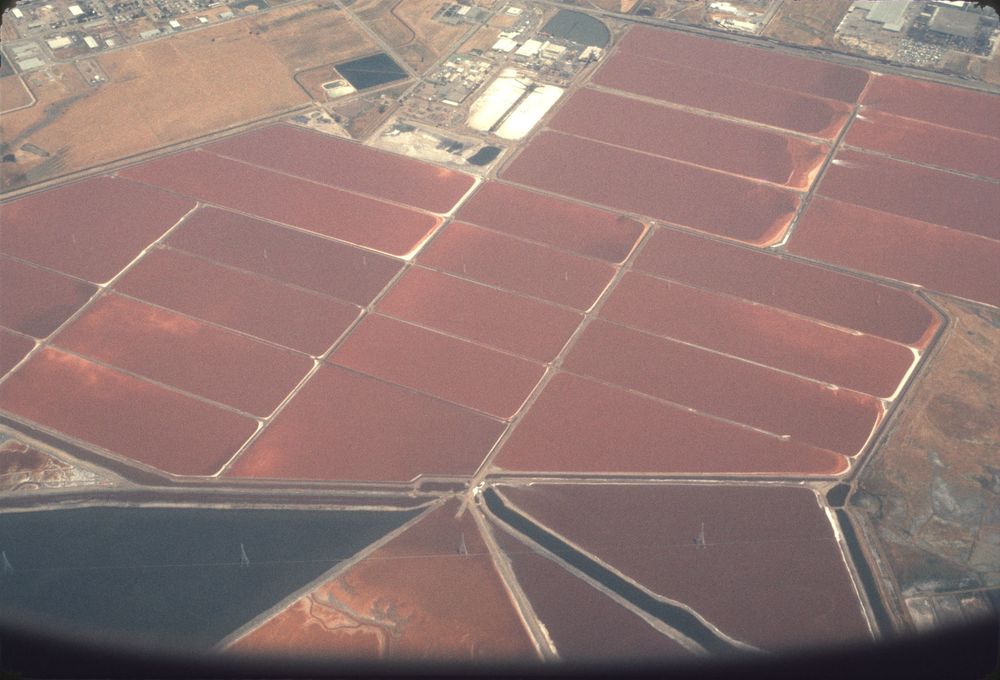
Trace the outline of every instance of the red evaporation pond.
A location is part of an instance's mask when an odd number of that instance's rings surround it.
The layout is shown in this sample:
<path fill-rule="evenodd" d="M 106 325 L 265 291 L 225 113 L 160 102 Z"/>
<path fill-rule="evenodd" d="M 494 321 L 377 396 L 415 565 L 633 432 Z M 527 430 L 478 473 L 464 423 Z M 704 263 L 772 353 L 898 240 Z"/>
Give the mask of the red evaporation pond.
<path fill-rule="evenodd" d="M 303 387 L 247 451 L 240 456 L 227 474 L 236 477 L 277 478 L 312 480 L 391 481 L 407 482 L 421 475 L 472 475 L 503 431 L 503 423 L 455 405 L 334 366 L 323 366 Z"/>
<path fill-rule="evenodd" d="M 831 524 L 811 489 L 778 486 L 600 484 L 560 485 L 538 484 L 524 487 L 502 486 L 499 491 L 521 510 L 607 564 L 656 593 L 689 606 L 724 633 L 767 650 L 795 650 L 827 644 L 871 641 L 871 633 Z M 703 525 L 705 545 L 695 544 Z"/>
<path fill-rule="evenodd" d="M 494 536 L 510 563 L 520 587 L 556 649 L 560 660 L 571 662 L 627 662 L 693 658 L 693 653 L 659 631 L 638 615 L 568 571 L 554 561 L 544 557 L 498 528 Z"/>
<path fill-rule="evenodd" d="M 797 254 L 975 300 L 1000 307 L 1000 242 L 935 225 L 828 199 L 816 198 L 798 225 L 788 249 Z"/>
<path fill-rule="evenodd" d="M 662 61 L 627 52 L 619 52 L 596 73 L 592 80 L 596 84 L 610 88 L 729 116 L 826 139 L 835 139 L 849 118 L 851 105 L 709 72 L 702 69 L 666 64 Z"/>
<path fill-rule="evenodd" d="M 274 347 L 169 311 L 116 295 L 109 295 L 100 299 L 54 339 L 55 344 L 62 348 L 261 417 L 267 416 L 311 369 L 314 363 L 309 357 Z"/>
<path fill-rule="evenodd" d="M 630 218 L 496 182 L 487 182 L 464 204 L 458 213 L 458 218 L 491 229 L 511 234 L 583 255 L 615 263 L 623 262 L 643 233 L 644 225 Z"/>
<path fill-rule="evenodd" d="M 637 213 L 726 237 L 762 245 L 777 240 L 789 224 L 798 206 L 797 195 L 787 190 L 722 173 L 555 132 L 544 132 L 538 135 L 503 172 L 505 179 L 627 211 Z"/>
<path fill-rule="evenodd" d="M 823 145 L 728 121 L 593 90 L 580 90 L 561 108 L 548 126 L 556 130 L 744 176 L 786 185 L 799 189 L 806 189 L 824 161 L 829 148 Z"/>
<path fill-rule="evenodd" d="M 46 337 L 87 302 L 97 289 L 93 285 L 24 263 L 0 256 L 0 324 L 14 330 L 40 339 Z"/>
<path fill-rule="evenodd" d="M 977 179 L 858 152 L 842 151 L 828 167 L 818 188 L 820 194 L 831 198 L 1000 240 L 1000 194 L 996 183 Z"/>
<path fill-rule="evenodd" d="M 839 454 L 728 423 L 645 397 L 562 372 L 549 382 L 501 450 L 494 464 L 503 469 L 521 471 L 584 473 L 717 474 L 832 475 L 847 469 L 846 459 Z"/>
<path fill-rule="evenodd" d="M 825 386 L 743 361 L 595 319 L 582 333 L 563 365 L 566 370 L 590 376 L 729 420 L 749 425 L 779 435 L 790 435 L 793 439 L 848 455 L 858 454 L 879 419 L 883 408 L 875 398 L 846 390 L 832 390 Z"/>
<path fill-rule="evenodd" d="M 204 150 L 318 182 L 441 213 L 449 212 L 474 183 L 472 176 L 412 159 L 375 150 L 357 143 L 289 125 L 275 125 L 208 145 Z"/>
<path fill-rule="evenodd" d="M 335 656 L 346 658 L 474 660 L 538 660 L 535 648 L 470 513 L 458 514 L 459 502 L 452 501 L 430 512 L 385 544 L 302 597 L 230 645 L 227 649 L 240 652 Z"/>
<path fill-rule="evenodd" d="M 616 269 L 608 264 L 466 224 L 453 222 L 422 251 L 418 260 L 421 264 L 491 285 L 584 310 L 590 308 L 614 276 Z"/>
<path fill-rule="evenodd" d="M 170 473 L 181 475 L 210 475 L 219 470 L 256 428 L 256 421 L 60 351 L 47 347 L 12 374 L 0 387 L 0 408 L 53 430 Z"/>
<path fill-rule="evenodd" d="M 191 151 L 163 158 L 124 170 L 121 174 L 133 179 L 158 186 L 206 201 L 395 255 L 406 255 L 437 226 L 439 220 L 431 215 L 403 208 L 359 195 L 199 151 Z"/>
<path fill-rule="evenodd" d="M 98 283 L 107 282 L 138 255 L 143 249 L 162 235 L 195 205 L 193 201 L 146 186 L 117 178 L 97 177 L 15 200 L 3 206 L 3 228 L 2 251 Z"/>
<path fill-rule="evenodd" d="M 260 276 L 221 265 L 173 249 L 155 249 L 149 253 L 115 285 L 117 290 L 178 312 L 237 330 L 252 336 L 317 356 L 325 352 L 333 343 L 356 319 L 360 311 L 357 306 Z"/>
<path fill-rule="evenodd" d="M 582 314 L 535 300 L 425 269 L 415 267 L 409 270 L 389 291 L 378 304 L 379 312 L 540 361 L 551 361 L 559 353 L 582 319 Z"/>
<path fill-rule="evenodd" d="M 618 284 L 601 310 L 602 317 L 662 336 L 687 342 L 810 378 L 880 397 L 891 397 L 914 361 L 914 355 L 907 347 L 873 336 L 836 328 L 765 306 L 630 272 Z"/>
<path fill-rule="evenodd" d="M 35 342 L 32 338 L 16 333 L 5 328 L 0 328 L 0 378 L 4 375 L 27 355 L 34 346 Z"/>
<path fill-rule="evenodd" d="M 620 44 L 621 51 L 704 70 L 713 74 L 723 73 L 732 77 L 852 103 L 858 99 L 869 80 L 869 73 L 864 70 L 831 64 L 827 62 L 790 56 L 769 49 L 737 44 L 727 40 L 699 37 L 674 31 L 665 31 L 634 25 Z"/>
<path fill-rule="evenodd" d="M 334 363 L 463 405 L 506 420 L 514 415 L 545 371 L 543 366 L 469 342 L 451 337 L 379 315 L 368 315 L 335 350 L 330 359 Z"/>
<path fill-rule="evenodd" d="M 1000 100 L 994 95 L 910 78 L 891 75 L 877 75 L 862 100 L 866 116 L 871 108 L 910 118 L 922 120 L 944 126 L 995 137 L 999 137 L 996 122 L 1000 117 Z"/>
<path fill-rule="evenodd" d="M 691 285 L 734 295 L 826 322 L 908 344 L 914 344 L 926 339 L 938 324 L 930 309 L 912 294 L 843 274 L 761 252 L 695 237 L 675 230 L 661 229 L 653 235 L 636 261 L 636 268 Z"/>
<path fill-rule="evenodd" d="M 1000 178 L 1000 165 L 996 160 L 1000 155 L 1000 139 L 961 131 L 872 110 L 866 111 L 855 119 L 845 138 L 845 144 L 884 153 L 907 160 L 944 167 L 988 177 Z"/>
<path fill-rule="evenodd" d="M 198 211 L 167 241 L 171 247 L 177 248 L 316 292 L 327 294 L 360 305 L 366 305 L 377 296 L 389 281 L 402 267 L 402 263 L 397 260 L 341 243 L 227 211 L 208 208 Z"/>

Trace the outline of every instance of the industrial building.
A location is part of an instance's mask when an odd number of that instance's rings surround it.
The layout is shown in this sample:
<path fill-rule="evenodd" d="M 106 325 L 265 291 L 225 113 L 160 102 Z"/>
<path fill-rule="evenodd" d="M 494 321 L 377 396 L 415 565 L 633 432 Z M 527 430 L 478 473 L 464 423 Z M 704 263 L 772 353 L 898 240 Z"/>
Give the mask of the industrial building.
<path fill-rule="evenodd" d="M 852 5 L 852 10 L 856 8 L 867 10 L 867 21 L 881 24 L 884 30 L 895 32 L 901 31 L 905 23 L 904 16 L 910 4 L 910 0 L 860 0 Z"/>
<path fill-rule="evenodd" d="M 537 83 L 528 75 L 512 68 L 506 68 L 471 106 L 467 126 L 481 132 L 491 132 L 504 139 L 520 139 L 527 135 L 562 95 L 565 89 L 552 85 Z"/>
<path fill-rule="evenodd" d="M 997 22 L 997 15 L 986 15 L 949 6 L 935 6 L 932 11 L 932 15 L 928 25 L 929 30 L 946 35 L 969 39 L 973 39 L 978 35 L 983 24 L 990 25 L 995 29 Z"/>

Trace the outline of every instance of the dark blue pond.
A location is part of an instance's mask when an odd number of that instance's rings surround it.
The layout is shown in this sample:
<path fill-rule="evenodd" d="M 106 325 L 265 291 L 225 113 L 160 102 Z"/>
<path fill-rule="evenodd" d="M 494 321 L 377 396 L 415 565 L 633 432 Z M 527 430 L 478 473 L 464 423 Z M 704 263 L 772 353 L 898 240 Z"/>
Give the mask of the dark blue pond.
<path fill-rule="evenodd" d="M 405 79 L 408 75 L 391 57 L 384 53 L 369 56 L 335 65 L 336 70 L 357 90 L 363 90 L 396 81 Z"/>
<path fill-rule="evenodd" d="M 581 12 L 561 9 L 543 26 L 542 32 L 559 39 L 570 41 L 578 44 L 603 48 L 609 43 L 611 36 L 610 32 L 606 25 L 597 19 Z"/>
<path fill-rule="evenodd" d="M 207 649 L 267 609 L 414 516 L 415 512 L 254 510 L 223 510 L 180 508 L 85 508 L 80 509 L 0 514 L 0 546 L 13 570 L 0 573 L 0 616 L 6 621 L 15 620 L 96 634 Z M 241 543 L 250 564 L 242 564 Z"/>
<path fill-rule="evenodd" d="M 473 165 L 480 166 L 488 164 L 497 158 L 502 149 L 500 147 L 492 146 L 484 146 L 471 156 L 467 158 L 467 162 Z"/>

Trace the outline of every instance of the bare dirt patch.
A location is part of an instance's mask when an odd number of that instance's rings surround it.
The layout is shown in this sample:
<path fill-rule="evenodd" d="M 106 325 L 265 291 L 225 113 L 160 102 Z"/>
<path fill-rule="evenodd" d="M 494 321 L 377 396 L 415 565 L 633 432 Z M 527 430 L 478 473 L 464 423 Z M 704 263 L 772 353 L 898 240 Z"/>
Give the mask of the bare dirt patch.
<path fill-rule="evenodd" d="M 833 46 L 834 32 L 851 4 L 852 0 L 800 0 L 796 2 L 784 2 L 762 34 L 789 43 L 813 46 Z"/>
<path fill-rule="evenodd" d="M 375 50 L 375 46 L 349 16 L 329 1 L 279 8 L 247 20 L 247 30 L 270 46 L 292 73 L 324 64 L 335 63 L 366 52 Z"/>
<path fill-rule="evenodd" d="M 19 76 L 7 76 L 0 79 L 0 112 L 5 113 L 12 110 L 28 106 L 32 103 L 32 97 Z"/>
<path fill-rule="evenodd" d="M 311 100 L 292 78 L 296 70 L 331 63 L 375 48 L 345 13 L 322 2 L 278 9 L 261 15 L 138 45 L 104 55 L 97 60 L 109 81 L 91 89 L 71 65 L 47 68 L 48 76 L 32 74 L 29 83 L 40 105 L 7 114 L 0 123 L 0 135 L 9 148 L 19 148 L 27 142 L 46 151 L 49 157 L 18 153 L 17 162 L 3 166 L 2 190 L 6 191 L 65 173 L 71 172 L 291 110 Z"/>
<path fill-rule="evenodd" d="M 463 52 L 470 52 L 476 48 L 484 52 L 490 49 L 496 42 L 499 38 L 500 29 L 490 26 L 483 26 L 471 37 L 463 44 L 461 48 Z"/>
<path fill-rule="evenodd" d="M 1000 595 L 1000 552 L 997 529 L 1000 506 L 1000 426 L 996 418 L 1000 388 L 1000 356 L 997 330 L 1000 326 L 1000 314 L 988 307 L 936 297 L 951 319 L 939 350 L 918 378 L 913 390 L 899 406 L 901 411 L 889 435 L 859 479 L 858 490 L 852 498 L 852 510 L 870 527 L 888 575 L 903 598 L 927 596 L 933 609 L 936 601 L 953 597 L 967 591 L 990 590 Z"/>
<path fill-rule="evenodd" d="M 0 431 L 0 493 L 20 493 L 47 489 L 82 486 L 109 486 L 113 483 L 109 475 L 102 475 L 82 466 L 74 465 L 53 455 L 37 449 Z"/>

